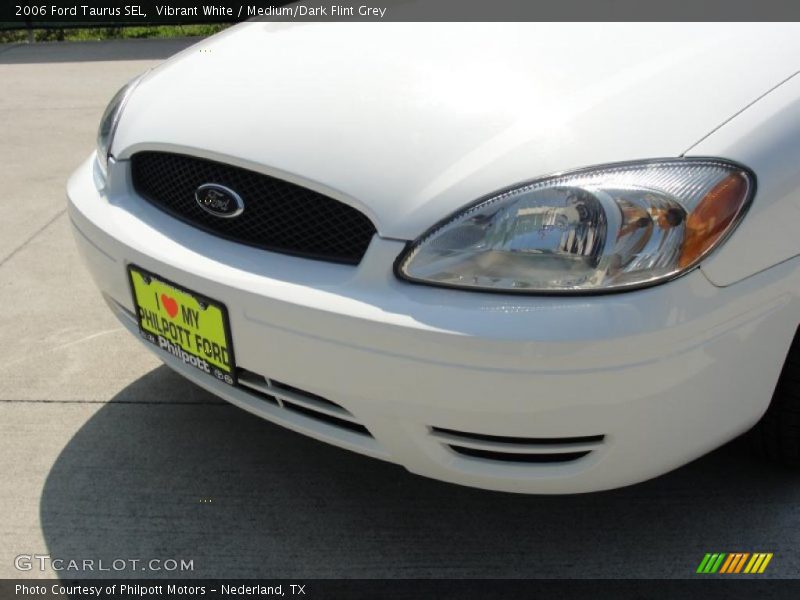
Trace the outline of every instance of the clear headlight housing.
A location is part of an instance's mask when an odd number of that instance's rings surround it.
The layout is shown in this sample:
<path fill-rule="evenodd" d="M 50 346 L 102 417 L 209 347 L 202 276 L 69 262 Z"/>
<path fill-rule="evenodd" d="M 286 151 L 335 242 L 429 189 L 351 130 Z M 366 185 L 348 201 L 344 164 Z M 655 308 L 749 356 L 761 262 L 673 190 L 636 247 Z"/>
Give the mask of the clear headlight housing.
<path fill-rule="evenodd" d="M 414 242 L 395 264 L 398 276 L 407 280 L 441 286 L 490 291 L 528 293 L 595 293 L 636 288 L 664 282 L 691 270 L 732 232 L 748 207 L 756 185 L 752 173 L 737 165 L 714 159 L 667 159 L 655 161 L 610 165 L 553 176 L 525 184 L 488 197 L 442 221 Z"/>
<path fill-rule="evenodd" d="M 101 119 L 97 135 L 97 162 L 104 176 L 106 175 L 111 146 L 118 123 L 125 105 L 128 99 L 144 75 L 134 79 L 120 89 L 111 100 L 105 110 Z"/>

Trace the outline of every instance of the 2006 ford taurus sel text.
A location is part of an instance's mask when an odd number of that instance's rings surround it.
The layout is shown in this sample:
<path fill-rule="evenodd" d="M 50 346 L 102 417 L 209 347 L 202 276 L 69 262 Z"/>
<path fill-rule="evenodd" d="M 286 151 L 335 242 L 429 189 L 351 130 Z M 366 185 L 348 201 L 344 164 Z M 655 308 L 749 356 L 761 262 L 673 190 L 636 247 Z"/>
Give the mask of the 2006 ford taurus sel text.
<path fill-rule="evenodd" d="M 790 464 L 800 462 L 800 154 L 800 28 L 795 25 L 672 25 L 272 24 L 251 21 L 200 43 L 126 85 L 113 99 L 102 117 L 96 150 L 68 183 L 69 211 L 79 247 L 103 295 L 120 320 L 169 366 L 201 386 L 256 415 L 331 444 L 402 465 L 412 472 L 459 484 L 517 492 L 569 494 L 626 485 L 665 473 L 748 431 L 763 455 Z"/>

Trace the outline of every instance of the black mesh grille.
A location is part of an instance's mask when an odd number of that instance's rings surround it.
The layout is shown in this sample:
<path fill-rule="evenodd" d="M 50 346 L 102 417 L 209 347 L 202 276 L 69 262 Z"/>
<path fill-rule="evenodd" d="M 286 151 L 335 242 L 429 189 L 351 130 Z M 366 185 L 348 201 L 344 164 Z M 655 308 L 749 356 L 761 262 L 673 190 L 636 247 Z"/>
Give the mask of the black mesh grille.
<path fill-rule="evenodd" d="M 278 252 L 340 263 L 359 264 L 375 232 L 375 228 L 369 219 L 359 211 L 330 197 L 283 180 L 237 167 L 199 158 L 166 152 L 141 152 L 132 156 L 132 177 L 134 188 L 143 198 L 174 216 L 211 233 L 239 242 Z M 219 218 L 204 211 L 195 201 L 195 190 L 204 183 L 216 183 L 236 191 L 244 200 L 245 210 L 239 217 L 232 219 Z"/>

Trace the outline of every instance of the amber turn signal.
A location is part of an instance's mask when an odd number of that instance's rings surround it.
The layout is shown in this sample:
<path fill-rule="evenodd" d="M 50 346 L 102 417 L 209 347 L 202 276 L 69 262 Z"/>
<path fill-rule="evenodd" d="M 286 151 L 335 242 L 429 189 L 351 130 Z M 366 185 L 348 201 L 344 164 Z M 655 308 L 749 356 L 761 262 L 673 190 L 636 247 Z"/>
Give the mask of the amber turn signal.
<path fill-rule="evenodd" d="M 749 181 L 743 173 L 737 172 L 730 174 L 714 186 L 700 201 L 686 219 L 686 232 L 679 259 L 679 267 L 684 268 L 697 262 L 728 233 L 745 207 L 749 192 Z"/>

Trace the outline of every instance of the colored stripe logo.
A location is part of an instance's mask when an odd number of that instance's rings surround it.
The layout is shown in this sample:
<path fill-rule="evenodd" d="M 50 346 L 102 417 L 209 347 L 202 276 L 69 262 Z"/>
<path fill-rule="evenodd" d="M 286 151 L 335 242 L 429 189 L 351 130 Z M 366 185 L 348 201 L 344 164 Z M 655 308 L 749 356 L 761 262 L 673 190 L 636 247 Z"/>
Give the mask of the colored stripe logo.
<path fill-rule="evenodd" d="M 773 553 L 706 553 L 696 571 L 699 574 L 757 574 L 764 573 L 773 556 Z"/>

